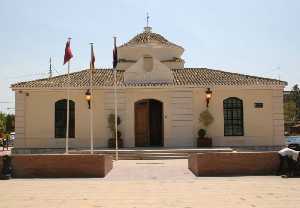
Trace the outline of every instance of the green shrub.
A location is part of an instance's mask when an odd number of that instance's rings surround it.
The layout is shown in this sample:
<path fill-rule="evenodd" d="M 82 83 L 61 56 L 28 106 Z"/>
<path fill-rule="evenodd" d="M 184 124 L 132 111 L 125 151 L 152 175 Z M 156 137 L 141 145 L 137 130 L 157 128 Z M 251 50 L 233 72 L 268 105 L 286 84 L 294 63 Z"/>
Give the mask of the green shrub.
<path fill-rule="evenodd" d="M 200 123 L 202 123 L 204 127 L 208 127 L 209 125 L 213 123 L 214 119 L 212 115 L 209 111 L 208 109 L 200 113 L 200 117 L 199 118 Z"/>
<path fill-rule="evenodd" d="M 204 138 L 206 134 L 206 130 L 204 129 L 200 129 L 198 132 L 198 137 L 200 138 Z"/>
<path fill-rule="evenodd" d="M 115 138 L 115 114 L 111 113 L 110 115 L 109 113 L 108 120 L 108 128 L 111 130 L 112 138 Z M 117 116 L 117 125 L 120 125 L 121 124 L 121 120 L 119 116 Z M 121 132 L 119 130 L 118 132 L 118 138 L 122 137 L 121 136 Z"/>

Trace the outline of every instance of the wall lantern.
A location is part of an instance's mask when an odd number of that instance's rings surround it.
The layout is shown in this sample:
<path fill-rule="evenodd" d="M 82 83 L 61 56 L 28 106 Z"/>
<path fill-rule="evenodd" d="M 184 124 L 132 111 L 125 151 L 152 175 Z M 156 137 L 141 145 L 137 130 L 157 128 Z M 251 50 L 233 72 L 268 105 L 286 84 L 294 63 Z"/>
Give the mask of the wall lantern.
<path fill-rule="evenodd" d="M 206 102 L 207 106 L 206 104 L 207 108 L 209 106 L 209 102 L 212 96 L 212 92 L 209 87 L 208 89 L 207 87 L 206 94 Z"/>
<path fill-rule="evenodd" d="M 88 103 L 88 107 L 90 110 L 91 104 L 91 94 L 89 89 L 88 89 L 85 94 L 85 98 Z"/>

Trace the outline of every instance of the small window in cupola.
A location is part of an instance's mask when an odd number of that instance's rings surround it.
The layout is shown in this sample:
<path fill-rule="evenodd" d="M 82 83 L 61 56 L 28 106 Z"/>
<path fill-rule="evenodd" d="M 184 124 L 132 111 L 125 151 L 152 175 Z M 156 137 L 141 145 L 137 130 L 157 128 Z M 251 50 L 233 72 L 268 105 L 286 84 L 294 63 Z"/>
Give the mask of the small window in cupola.
<path fill-rule="evenodd" d="M 143 57 L 144 69 L 146 72 L 149 72 L 153 70 L 153 64 L 154 66 L 153 61 L 153 57 L 149 55 L 146 55 Z"/>

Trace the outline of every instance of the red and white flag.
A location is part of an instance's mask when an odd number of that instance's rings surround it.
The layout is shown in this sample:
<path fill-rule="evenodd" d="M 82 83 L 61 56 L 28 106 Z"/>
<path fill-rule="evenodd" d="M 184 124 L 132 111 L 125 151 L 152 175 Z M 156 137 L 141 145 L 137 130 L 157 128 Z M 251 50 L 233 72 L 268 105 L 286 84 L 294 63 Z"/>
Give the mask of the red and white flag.
<path fill-rule="evenodd" d="M 69 39 L 66 44 L 64 58 L 64 64 L 66 64 L 73 56 L 70 46 L 70 39 Z"/>

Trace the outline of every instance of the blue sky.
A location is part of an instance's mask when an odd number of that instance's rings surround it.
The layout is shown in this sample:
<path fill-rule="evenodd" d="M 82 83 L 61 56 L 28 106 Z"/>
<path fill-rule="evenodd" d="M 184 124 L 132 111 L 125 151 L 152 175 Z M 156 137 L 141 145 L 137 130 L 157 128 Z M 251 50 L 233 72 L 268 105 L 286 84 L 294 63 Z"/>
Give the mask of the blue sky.
<path fill-rule="evenodd" d="M 14 95 L 9 88 L 10 84 L 20 81 L 47 77 L 49 56 L 52 57 L 54 67 L 59 74 L 66 72 L 66 67 L 62 66 L 63 56 L 66 38 L 72 36 L 71 44 L 74 55 L 71 66 L 71 71 L 77 71 L 88 67 L 90 52 L 88 42 L 95 42 L 96 67 L 111 67 L 112 57 L 112 38 L 115 34 L 118 38 L 118 44 L 124 43 L 142 30 L 146 23 L 146 12 L 150 13 L 150 24 L 153 28 L 153 32 L 160 33 L 169 40 L 186 48 L 184 55 L 187 67 L 204 67 L 254 75 L 281 79 L 289 82 L 289 87 L 300 82 L 300 0 L 292 0 L 200 0 L 181 1 L 171 0 L 140 0 L 102 1 L 96 0 L 74 1 L 53 0 L 49 1 L 29 0 L 24 1 L 16 0 L 0 0 L 0 111 L 7 111 L 7 107 L 13 107 Z M 12 102 L 7 104 L 2 102 Z"/>

